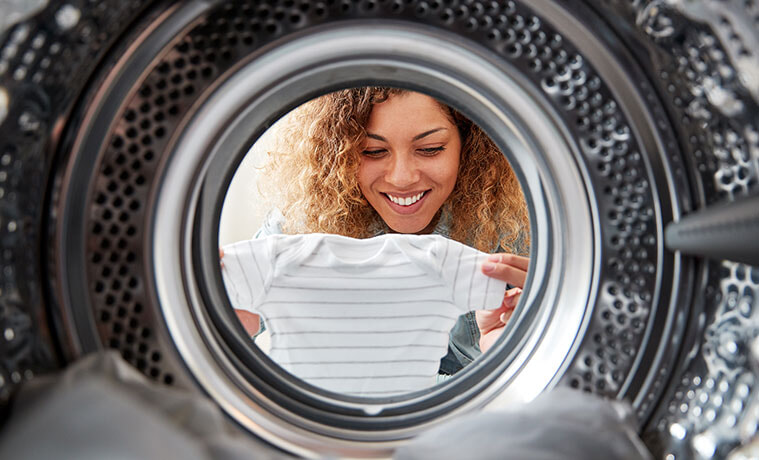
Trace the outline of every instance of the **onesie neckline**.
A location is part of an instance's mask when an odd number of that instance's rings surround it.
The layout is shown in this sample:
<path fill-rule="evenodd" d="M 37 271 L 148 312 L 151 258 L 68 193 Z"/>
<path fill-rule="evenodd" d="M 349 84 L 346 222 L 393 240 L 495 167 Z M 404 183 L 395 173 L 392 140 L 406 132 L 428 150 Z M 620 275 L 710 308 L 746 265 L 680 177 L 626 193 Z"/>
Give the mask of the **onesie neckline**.
<path fill-rule="evenodd" d="M 283 271 L 294 268 L 294 266 L 301 263 L 317 251 L 321 244 L 323 248 L 322 256 L 327 258 L 329 265 L 359 269 L 363 267 L 375 266 L 384 263 L 387 257 L 387 250 L 393 243 L 391 238 L 386 237 L 390 235 L 384 235 L 377 237 L 372 237 L 373 240 L 382 240 L 382 243 L 369 256 L 354 260 L 342 258 L 336 254 L 334 248 L 330 246 L 330 240 L 336 240 L 344 244 L 360 246 L 367 243 L 367 239 L 360 239 L 332 234 L 309 234 L 310 238 L 303 235 L 302 243 L 299 247 L 289 254 L 280 262 Z"/>
<path fill-rule="evenodd" d="M 331 263 L 337 263 L 344 267 L 360 267 L 374 264 L 384 262 L 387 257 L 386 251 L 391 243 L 391 238 L 376 238 L 383 240 L 380 246 L 370 254 L 364 257 L 356 259 L 352 259 L 341 257 L 336 253 L 336 249 L 331 240 L 337 240 L 342 244 L 359 247 L 368 243 L 368 239 L 359 239 L 337 235 L 326 235 L 314 242 L 312 250 L 304 255 L 308 255 L 314 251 L 319 244 L 326 250 L 324 254 Z"/>

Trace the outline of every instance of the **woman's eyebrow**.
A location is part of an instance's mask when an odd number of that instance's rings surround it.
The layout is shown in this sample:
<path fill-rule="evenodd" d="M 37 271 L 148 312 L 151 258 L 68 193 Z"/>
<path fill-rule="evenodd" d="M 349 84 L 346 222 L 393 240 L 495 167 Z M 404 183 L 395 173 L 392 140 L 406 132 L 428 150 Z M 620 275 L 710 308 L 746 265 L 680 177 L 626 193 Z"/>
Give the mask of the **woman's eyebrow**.
<path fill-rule="evenodd" d="M 388 142 L 387 139 L 382 136 L 375 134 L 371 133 L 367 133 L 367 137 L 382 141 L 384 142 Z"/>
<path fill-rule="evenodd" d="M 445 127 L 436 128 L 431 130 L 426 131 L 413 137 L 413 141 L 419 140 L 423 138 L 436 132 L 441 131 L 446 129 Z M 388 142 L 386 138 L 380 135 L 372 133 L 366 133 L 367 137 L 381 141 Z"/>
<path fill-rule="evenodd" d="M 423 133 L 417 135 L 412 139 L 415 141 L 423 138 L 436 132 L 447 129 L 443 127 L 439 127 L 441 128 L 438 128 L 423 132 Z"/>

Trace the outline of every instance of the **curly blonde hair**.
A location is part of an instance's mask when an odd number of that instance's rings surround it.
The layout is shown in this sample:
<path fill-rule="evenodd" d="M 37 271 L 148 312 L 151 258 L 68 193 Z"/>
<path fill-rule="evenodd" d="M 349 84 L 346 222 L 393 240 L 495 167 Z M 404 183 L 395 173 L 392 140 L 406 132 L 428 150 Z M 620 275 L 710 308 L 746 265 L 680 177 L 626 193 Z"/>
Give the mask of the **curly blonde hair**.
<path fill-rule="evenodd" d="M 332 233 L 362 239 L 390 229 L 364 197 L 358 185 L 359 162 L 366 136 L 365 128 L 374 104 L 411 91 L 396 88 L 364 87 L 336 91 L 306 102 L 288 114 L 285 124 L 278 133 L 276 148 L 270 152 L 260 180 L 262 192 L 284 215 L 283 232 L 288 233 Z M 490 138 L 474 123 L 457 111 L 438 101 L 441 107 L 458 129 L 462 142 L 459 172 L 453 191 L 441 208 L 450 229 L 449 237 L 485 252 L 492 252 L 499 247 L 508 252 L 526 254 L 529 242 L 529 224 L 527 208 L 520 185 L 506 158 Z"/>

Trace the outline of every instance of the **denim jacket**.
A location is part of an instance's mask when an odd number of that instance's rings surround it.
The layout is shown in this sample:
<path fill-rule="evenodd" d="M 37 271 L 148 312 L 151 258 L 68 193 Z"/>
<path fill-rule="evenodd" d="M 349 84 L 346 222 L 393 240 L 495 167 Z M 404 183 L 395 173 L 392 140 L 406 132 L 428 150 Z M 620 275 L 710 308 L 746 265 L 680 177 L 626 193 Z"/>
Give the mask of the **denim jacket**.
<path fill-rule="evenodd" d="M 456 373 L 481 355 L 479 345 L 480 333 L 476 323 L 474 310 L 460 316 L 451 330 L 449 337 L 448 352 L 441 360 L 439 374 L 452 375 Z M 253 237 L 260 238 L 283 233 L 282 226 L 284 216 L 276 209 L 269 212 L 262 226 Z M 447 237 L 449 233 L 449 220 L 442 216 L 432 233 Z M 375 233 L 375 237 L 385 233 L 385 229 L 378 229 Z M 259 334 L 266 329 L 262 319 Z"/>

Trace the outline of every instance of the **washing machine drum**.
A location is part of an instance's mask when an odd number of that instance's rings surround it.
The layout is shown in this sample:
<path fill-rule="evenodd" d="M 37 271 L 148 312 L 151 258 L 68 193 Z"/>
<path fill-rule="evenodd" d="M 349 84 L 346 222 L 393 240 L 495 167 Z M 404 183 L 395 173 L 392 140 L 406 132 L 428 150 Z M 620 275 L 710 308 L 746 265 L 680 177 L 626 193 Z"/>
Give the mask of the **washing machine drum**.
<path fill-rule="evenodd" d="M 113 349 L 153 381 L 209 395 L 248 434 L 302 455 L 380 455 L 439 421 L 468 412 L 528 400 L 553 387 L 566 386 L 631 403 L 639 431 L 655 455 L 725 454 L 756 431 L 757 411 L 750 410 L 757 384 L 750 347 L 759 325 L 754 308 L 759 294 L 759 202 L 756 197 L 759 177 L 759 5 L 754 2 L 671 1 L 290 0 L 200 1 L 104 0 L 100 2 L 45 2 L 5 29 L 0 54 L 0 394 L 6 403 L 20 384 L 96 350 Z M 218 264 L 219 218 L 232 177 L 251 146 L 276 120 L 307 100 L 333 91 L 364 86 L 398 87 L 431 95 L 475 121 L 503 151 L 521 184 L 530 218 L 530 268 L 520 304 L 496 347 L 443 384 L 405 395 L 365 399 L 325 391 L 286 373 L 247 337 L 228 304 Z"/>

